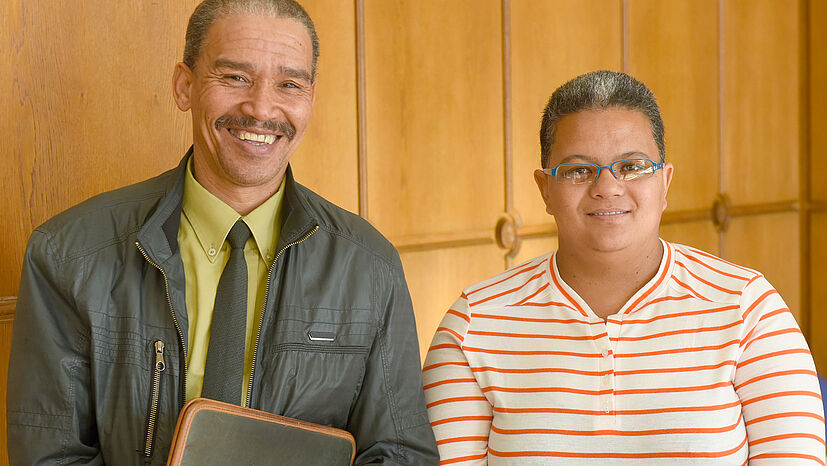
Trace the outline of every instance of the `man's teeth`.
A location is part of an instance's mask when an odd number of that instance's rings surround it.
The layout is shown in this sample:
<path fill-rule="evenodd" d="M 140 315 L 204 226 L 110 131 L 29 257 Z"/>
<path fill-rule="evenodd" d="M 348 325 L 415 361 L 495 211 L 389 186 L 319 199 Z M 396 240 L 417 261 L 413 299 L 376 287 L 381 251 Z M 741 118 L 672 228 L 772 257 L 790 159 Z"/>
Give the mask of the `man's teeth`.
<path fill-rule="evenodd" d="M 600 212 L 592 213 L 591 215 L 599 216 L 603 216 L 614 215 L 624 213 L 624 211 L 613 211 L 611 212 Z"/>
<path fill-rule="evenodd" d="M 267 144 L 271 144 L 275 141 L 276 137 L 273 135 L 269 135 L 259 134 L 243 131 L 234 132 L 236 137 L 242 140 Z"/>

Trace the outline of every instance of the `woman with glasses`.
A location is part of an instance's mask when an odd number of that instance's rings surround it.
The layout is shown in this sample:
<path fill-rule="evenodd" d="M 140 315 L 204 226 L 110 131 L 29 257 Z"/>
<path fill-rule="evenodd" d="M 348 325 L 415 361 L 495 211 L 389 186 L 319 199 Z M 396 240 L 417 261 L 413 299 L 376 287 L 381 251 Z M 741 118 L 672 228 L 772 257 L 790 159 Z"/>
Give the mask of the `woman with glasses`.
<path fill-rule="evenodd" d="M 784 301 L 761 274 L 690 247 L 667 242 L 659 238 L 659 226 L 674 168 L 664 160 L 664 128 L 654 96 L 643 84 L 623 73 L 596 71 L 576 78 L 555 90 L 546 107 L 540 132 L 542 168 L 533 173 L 548 212 L 558 225 L 558 249 L 463 290 L 435 333 L 423 370 L 428 409 L 443 464 L 748 464 L 825 464 L 824 418 L 813 361 L 805 341 Z"/>

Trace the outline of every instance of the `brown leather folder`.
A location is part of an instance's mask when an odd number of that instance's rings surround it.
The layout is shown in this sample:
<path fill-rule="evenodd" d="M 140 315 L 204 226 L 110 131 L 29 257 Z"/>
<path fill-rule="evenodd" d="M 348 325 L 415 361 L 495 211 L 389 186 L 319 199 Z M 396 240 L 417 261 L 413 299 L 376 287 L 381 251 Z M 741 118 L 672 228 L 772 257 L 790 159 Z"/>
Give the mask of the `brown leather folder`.
<path fill-rule="evenodd" d="M 355 440 L 349 432 L 343 430 L 203 398 L 196 398 L 187 403 L 178 418 L 168 465 L 254 465 L 258 466 L 267 465 L 302 466 L 309 465 L 352 466 L 355 454 Z"/>

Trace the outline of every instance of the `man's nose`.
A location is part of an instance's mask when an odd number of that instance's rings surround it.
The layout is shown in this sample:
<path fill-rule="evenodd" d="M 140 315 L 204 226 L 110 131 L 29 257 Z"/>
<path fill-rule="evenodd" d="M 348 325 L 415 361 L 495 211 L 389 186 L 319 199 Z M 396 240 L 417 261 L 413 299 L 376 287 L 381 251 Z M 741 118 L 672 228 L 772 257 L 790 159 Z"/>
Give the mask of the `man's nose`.
<path fill-rule="evenodd" d="M 241 107 L 243 113 L 260 121 L 265 121 L 277 118 L 283 115 L 283 100 L 279 94 L 278 90 L 271 85 L 263 83 L 255 83 L 250 88 L 246 95 Z"/>

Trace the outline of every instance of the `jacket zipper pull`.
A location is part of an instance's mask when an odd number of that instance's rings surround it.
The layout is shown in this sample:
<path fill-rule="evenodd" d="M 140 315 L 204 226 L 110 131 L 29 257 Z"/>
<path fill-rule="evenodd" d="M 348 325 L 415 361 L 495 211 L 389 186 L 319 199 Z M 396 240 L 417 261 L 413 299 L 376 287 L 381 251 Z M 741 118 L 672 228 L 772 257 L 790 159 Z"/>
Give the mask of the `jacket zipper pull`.
<path fill-rule="evenodd" d="M 155 341 L 155 351 L 156 357 L 155 368 L 159 373 L 165 370 L 164 350 L 165 346 L 164 342 L 160 341 Z"/>
<path fill-rule="evenodd" d="M 159 391 L 160 387 L 161 372 L 165 371 L 165 365 L 164 352 L 165 346 L 164 342 L 159 340 L 154 343 L 155 355 L 155 361 L 150 396 L 150 406 L 147 419 L 147 424 L 144 448 L 144 456 L 147 458 L 151 457 L 157 417 L 159 399 L 160 395 Z"/>

